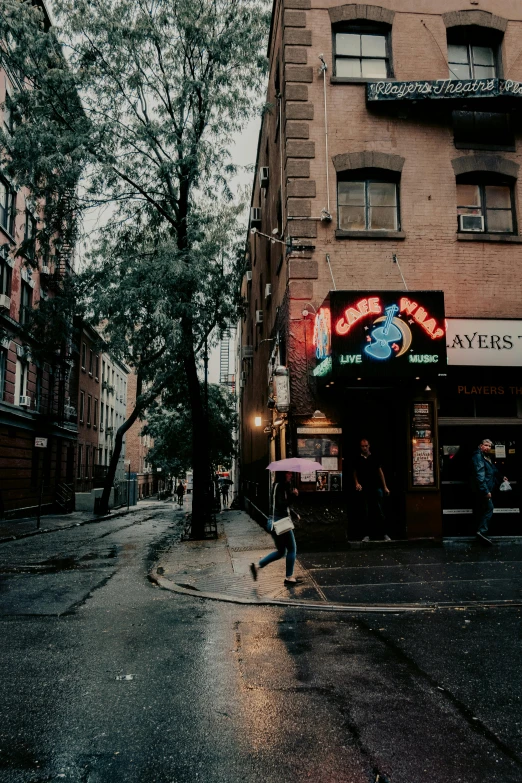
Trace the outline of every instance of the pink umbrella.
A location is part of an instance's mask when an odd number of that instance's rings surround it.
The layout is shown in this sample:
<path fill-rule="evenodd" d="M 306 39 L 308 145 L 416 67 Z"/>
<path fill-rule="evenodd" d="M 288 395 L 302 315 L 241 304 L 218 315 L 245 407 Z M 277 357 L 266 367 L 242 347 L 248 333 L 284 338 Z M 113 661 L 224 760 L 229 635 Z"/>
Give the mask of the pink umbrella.
<path fill-rule="evenodd" d="M 267 469 L 273 471 L 278 471 L 302 473 L 307 473 L 322 470 L 322 465 L 315 461 L 303 458 L 288 458 L 270 463 Z"/>

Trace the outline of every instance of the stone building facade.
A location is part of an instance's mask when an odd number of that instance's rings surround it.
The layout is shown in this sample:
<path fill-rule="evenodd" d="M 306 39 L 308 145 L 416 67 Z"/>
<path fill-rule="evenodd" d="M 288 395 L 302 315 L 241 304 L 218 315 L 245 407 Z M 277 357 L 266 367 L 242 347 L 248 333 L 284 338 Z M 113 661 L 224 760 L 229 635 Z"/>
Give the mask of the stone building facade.
<path fill-rule="evenodd" d="M 244 494 L 263 510 L 268 507 L 267 459 L 284 455 L 320 455 L 326 475 L 297 482 L 301 491 L 328 501 L 341 485 L 349 530 L 356 532 L 353 462 L 361 437 L 368 438 L 381 459 L 391 491 L 388 513 L 395 537 L 462 535 L 471 531 L 471 501 L 467 494 L 467 458 L 480 437 L 492 437 L 498 448 L 497 460 L 518 481 L 521 430 L 520 321 L 522 317 L 520 140 L 522 7 L 510 0 L 484 0 L 479 7 L 457 0 L 387 0 L 377 3 L 343 3 L 331 0 L 275 0 L 268 51 L 270 70 L 267 101 L 259 142 L 243 293 L 248 306 L 241 333 L 242 482 Z M 335 300 L 344 313 L 368 306 L 368 294 L 379 300 L 379 318 L 366 319 L 367 339 L 385 324 L 385 304 L 400 338 L 391 344 L 391 360 L 379 364 L 365 348 L 350 346 L 333 317 Z M 418 310 L 422 292 L 442 292 L 436 327 L 447 331 L 433 351 L 414 352 L 429 332 L 402 305 L 405 292 L 414 292 Z M 498 531 L 511 533 L 521 515 L 517 491 L 494 520 Z M 289 370 L 290 409 L 278 412 L 273 370 L 279 366 Z M 327 351 L 317 344 L 328 317 Z"/>

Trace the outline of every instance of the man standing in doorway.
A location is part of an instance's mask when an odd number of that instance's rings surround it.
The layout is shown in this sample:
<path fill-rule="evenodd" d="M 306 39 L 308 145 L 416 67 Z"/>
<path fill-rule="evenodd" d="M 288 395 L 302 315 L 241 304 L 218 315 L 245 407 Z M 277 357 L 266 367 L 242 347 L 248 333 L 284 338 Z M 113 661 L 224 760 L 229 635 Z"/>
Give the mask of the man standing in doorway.
<path fill-rule="evenodd" d="M 386 534 L 384 529 L 385 519 L 381 502 L 383 494 L 387 496 L 391 493 L 387 486 L 382 468 L 376 458 L 371 454 L 369 441 L 363 438 L 360 442 L 360 453 L 355 462 L 354 473 L 355 490 L 360 493 L 361 509 L 365 522 L 367 534 L 362 540 L 367 543 L 371 537 L 380 540 L 391 541 L 390 537 Z"/>
<path fill-rule="evenodd" d="M 492 546 L 493 542 L 487 536 L 489 524 L 494 511 L 494 505 L 492 499 L 492 492 L 500 482 L 498 469 L 491 461 L 489 454 L 492 447 L 492 440 L 484 439 L 472 455 L 471 487 L 474 495 L 474 509 L 478 524 L 476 536 L 478 541 L 484 546 Z"/>

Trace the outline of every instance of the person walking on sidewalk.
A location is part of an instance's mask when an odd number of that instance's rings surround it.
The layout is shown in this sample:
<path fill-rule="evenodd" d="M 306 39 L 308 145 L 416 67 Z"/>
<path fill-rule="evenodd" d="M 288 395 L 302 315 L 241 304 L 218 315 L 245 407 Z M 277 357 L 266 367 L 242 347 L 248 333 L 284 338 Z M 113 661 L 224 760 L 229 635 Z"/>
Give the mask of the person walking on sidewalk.
<path fill-rule="evenodd" d="M 493 445 L 491 439 L 484 439 L 472 455 L 471 468 L 471 486 L 474 498 L 474 511 L 478 524 L 476 535 L 477 540 L 484 546 L 492 546 L 493 542 L 487 536 L 489 524 L 494 511 L 494 505 L 492 499 L 492 492 L 501 482 L 499 471 L 491 461 L 489 453 Z"/>
<path fill-rule="evenodd" d="M 371 536 L 379 540 L 391 541 L 390 537 L 385 533 L 385 518 L 382 508 L 381 502 L 383 495 L 389 496 L 390 492 L 387 486 L 382 468 L 377 460 L 370 451 L 370 445 L 368 439 L 361 439 L 360 444 L 360 453 L 355 461 L 354 472 L 355 489 L 360 495 L 361 512 L 366 526 L 365 530 L 366 534 L 362 540 L 367 543 Z"/>
<path fill-rule="evenodd" d="M 180 479 L 179 483 L 176 489 L 176 493 L 178 501 L 180 508 L 183 504 L 183 500 L 185 492 L 185 489 Z"/>
<path fill-rule="evenodd" d="M 258 570 L 286 556 L 286 576 L 283 582 L 288 585 L 295 585 L 297 581 L 293 575 L 296 556 L 296 543 L 293 529 L 279 536 L 271 529 L 271 534 L 278 549 L 260 560 L 258 564 L 252 563 L 250 569 L 254 580 L 257 580 Z M 291 486 L 292 472 L 276 472 L 276 478 L 273 490 L 273 522 L 289 515 L 289 505 L 293 495 L 298 496 L 298 490 Z"/>

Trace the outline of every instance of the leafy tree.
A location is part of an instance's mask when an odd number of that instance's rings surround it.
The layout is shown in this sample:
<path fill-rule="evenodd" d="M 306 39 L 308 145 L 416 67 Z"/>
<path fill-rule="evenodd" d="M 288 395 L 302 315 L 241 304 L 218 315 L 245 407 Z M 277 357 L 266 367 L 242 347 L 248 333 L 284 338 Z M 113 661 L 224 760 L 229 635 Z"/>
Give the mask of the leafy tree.
<path fill-rule="evenodd" d="M 161 406 L 156 406 L 149 410 L 147 423 L 143 431 L 154 438 L 154 446 L 149 454 L 150 462 L 172 475 L 179 475 L 189 470 L 192 464 L 192 421 L 186 402 L 186 383 L 180 382 L 171 390 L 166 390 Z M 216 384 L 208 384 L 208 429 L 210 462 L 214 473 L 221 464 L 229 464 L 236 452 L 233 435 L 237 422 L 233 394 Z"/>
<path fill-rule="evenodd" d="M 208 505 L 206 495 L 209 471 L 205 409 L 198 376 L 198 356 L 206 331 L 223 325 L 233 311 L 223 303 L 228 274 L 234 276 L 230 247 L 236 231 L 221 220 L 230 193 L 227 182 L 233 171 L 228 154 L 232 138 L 256 109 L 256 94 L 262 83 L 266 65 L 263 48 L 269 20 L 268 0 L 57 0 L 53 5 L 58 24 L 50 28 L 37 7 L 14 0 L 0 0 L 0 35 L 6 43 L 0 55 L 4 64 L 23 81 L 25 89 L 15 89 L 9 103 L 16 121 L 13 132 L 1 135 L 5 153 L 4 167 L 18 184 L 30 187 L 45 214 L 38 240 L 51 247 L 67 204 L 75 203 L 68 213 L 79 220 L 83 210 L 93 206 L 110 205 L 108 225 L 94 252 L 94 271 L 85 277 L 92 285 L 86 297 L 93 320 L 106 317 L 111 350 L 137 367 L 141 390 L 135 412 L 136 419 L 164 385 L 173 361 L 183 364 L 192 420 L 192 465 L 194 472 L 193 536 L 202 536 Z M 207 235 L 217 236 L 221 230 L 223 258 Z M 110 469 L 117 465 L 116 447 Z M 74 189 L 82 171 L 79 191 Z"/>

